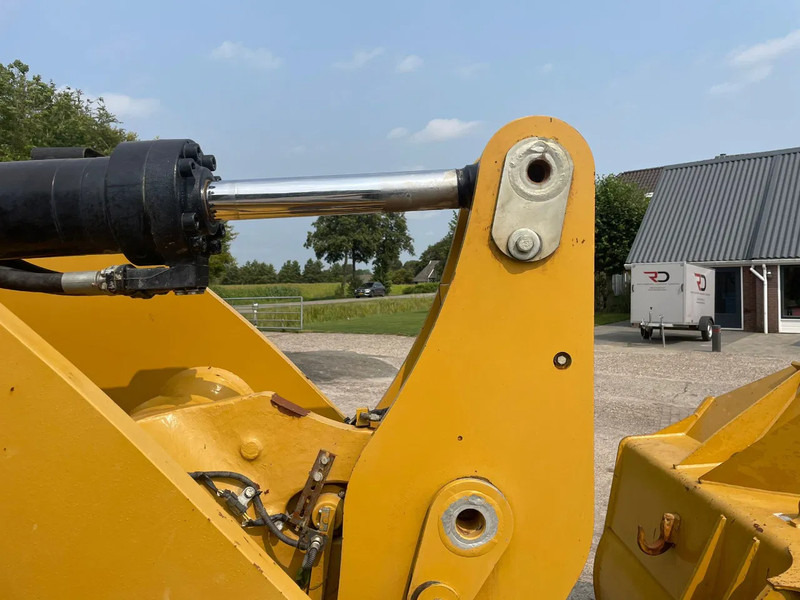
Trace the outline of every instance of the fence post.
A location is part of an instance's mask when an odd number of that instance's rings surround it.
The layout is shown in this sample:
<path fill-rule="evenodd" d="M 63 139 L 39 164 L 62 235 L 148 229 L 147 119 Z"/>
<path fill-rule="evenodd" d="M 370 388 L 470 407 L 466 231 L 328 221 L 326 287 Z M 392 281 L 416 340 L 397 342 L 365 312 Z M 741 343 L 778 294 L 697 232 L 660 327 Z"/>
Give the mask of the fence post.
<path fill-rule="evenodd" d="M 304 300 L 302 296 L 300 298 L 300 331 L 302 331 L 304 326 Z"/>

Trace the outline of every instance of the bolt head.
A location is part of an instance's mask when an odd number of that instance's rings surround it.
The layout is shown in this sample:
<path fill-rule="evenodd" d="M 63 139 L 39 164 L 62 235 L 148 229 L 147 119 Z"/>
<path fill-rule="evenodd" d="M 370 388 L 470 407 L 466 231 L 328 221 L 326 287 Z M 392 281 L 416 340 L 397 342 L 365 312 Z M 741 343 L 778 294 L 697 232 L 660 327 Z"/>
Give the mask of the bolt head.
<path fill-rule="evenodd" d="M 517 249 L 521 252 L 527 253 L 530 252 L 534 245 L 534 238 L 530 235 L 525 235 L 516 240 L 516 245 Z"/>
<path fill-rule="evenodd" d="M 250 439 L 243 442 L 240 447 L 240 453 L 243 458 L 252 461 L 259 457 L 263 447 L 260 441 L 256 439 Z"/>
<path fill-rule="evenodd" d="M 508 239 L 508 251 L 510 255 L 519 260 L 529 261 L 535 257 L 539 252 L 541 248 L 541 240 L 536 232 L 527 228 L 520 228 L 513 232 Z"/>
<path fill-rule="evenodd" d="M 253 498 L 256 494 L 256 490 L 252 487 L 249 486 L 244 489 L 244 493 L 245 497 L 249 498 Z"/>
<path fill-rule="evenodd" d="M 321 471 L 315 471 L 312 477 L 315 482 L 319 482 L 323 480 L 323 475 Z"/>
<path fill-rule="evenodd" d="M 320 464 L 323 465 L 323 466 L 328 464 L 329 462 L 329 457 L 325 455 L 324 455 L 320 457 Z"/>

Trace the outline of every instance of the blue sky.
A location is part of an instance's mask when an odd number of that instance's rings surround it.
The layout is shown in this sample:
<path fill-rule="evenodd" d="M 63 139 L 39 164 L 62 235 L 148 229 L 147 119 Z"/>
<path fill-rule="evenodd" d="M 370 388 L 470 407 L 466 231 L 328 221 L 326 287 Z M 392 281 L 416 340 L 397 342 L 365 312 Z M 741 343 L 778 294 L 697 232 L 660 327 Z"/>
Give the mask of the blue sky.
<path fill-rule="evenodd" d="M 580 131 L 592 147 L 599 174 L 714 157 L 718 154 L 759 151 L 800 145 L 800 3 L 783 1 L 561 2 L 318 2 L 110 2 L 0 0 L 0 58 L 5 64 L 18 57 L 44 77 L 106 98 L 108 106 L 140 137 L 192 137 L 217 157 L 223 178 L 269 177 L 457 167 L 477 159 L 491 134 L 510 119 L 530 114 L 546 114 L 564 119 Z M 238 223 L 234 253 L 240 261 L 256 258 L 279 265 L 287 259 L 307 260 L 312 252 L 302 247 L 311 219 Z M 408 217 L 418 253 L 445 233 L 449 214 L 419 213 Z"/>

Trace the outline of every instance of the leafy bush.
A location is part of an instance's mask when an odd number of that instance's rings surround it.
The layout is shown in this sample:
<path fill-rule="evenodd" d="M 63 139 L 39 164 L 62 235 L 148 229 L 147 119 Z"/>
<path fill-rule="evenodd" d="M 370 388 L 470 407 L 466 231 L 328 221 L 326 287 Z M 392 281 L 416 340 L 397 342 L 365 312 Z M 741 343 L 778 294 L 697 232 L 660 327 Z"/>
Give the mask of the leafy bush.
<path fill-rule="evenodd" d="M 410 286 L 402 290 L 402 294 L 410 294 L 429 293 L 438 291 L 439 284 L 435 282 L 428 282 L 426 283 L 422 283 Z"/>

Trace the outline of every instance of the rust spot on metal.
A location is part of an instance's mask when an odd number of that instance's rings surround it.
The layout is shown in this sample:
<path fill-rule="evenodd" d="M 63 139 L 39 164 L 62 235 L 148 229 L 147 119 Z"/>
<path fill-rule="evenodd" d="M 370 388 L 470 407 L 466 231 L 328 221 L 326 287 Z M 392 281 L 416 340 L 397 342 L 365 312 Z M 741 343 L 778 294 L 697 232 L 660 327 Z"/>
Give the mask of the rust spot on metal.
<path fill-rule="evenodd" d="M 675 535 L 680 524 L 680 516 L 672 513 L 664 513 L 661 520 L 659 536 L 653 544 L 649 544 L 646 539 L 646 535 L 644 529 L 638 525 L 637 540 L 638 547 L 641 551 L 651 556 L 657 556 L 665 552 L 674 546 L 675 542 Z"/>
<path fill-rule="evenodd" d="M 276 394 L 272 394 L 271 403 L 279 409 L 282 413 L 297 417 L 303 417 L 309 414 L 310 411 Z"/>
<path fill-rule="evenodd" d="M 759 526 L 759 524 L 758 523 L 754 523 L 754 525 L 753 525 L 756 530 L 761 533 L 764 531 L 763 527 Z"/>

